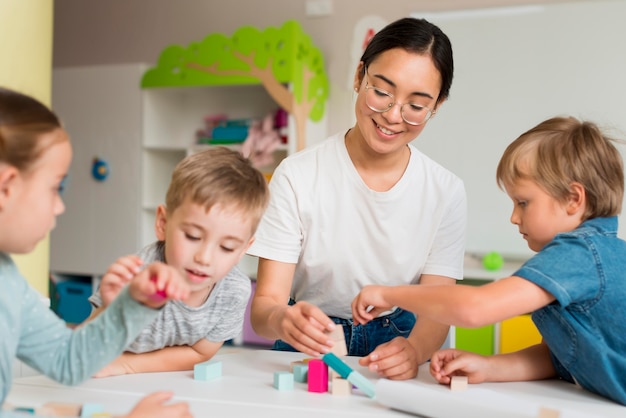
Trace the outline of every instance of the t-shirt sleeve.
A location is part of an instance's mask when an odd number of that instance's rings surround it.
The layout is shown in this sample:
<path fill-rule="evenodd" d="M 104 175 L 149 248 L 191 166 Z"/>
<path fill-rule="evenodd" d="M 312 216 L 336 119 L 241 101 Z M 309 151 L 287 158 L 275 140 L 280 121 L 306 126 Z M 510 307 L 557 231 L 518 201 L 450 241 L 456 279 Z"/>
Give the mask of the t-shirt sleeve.
<path fill-rule="evenodd" d="M 422 274 L 431 274 L 445 276 L 457 279 L 463 279 L 463 269 L 467 223 L 467 200 L 464 185 L 461 180 L 455 180 L 446 191 L 448 197 L 446 201 L 446 206 L 441 218 L 440 225 L 434 238 L 430 253 Z"/>
<path fill-rule="evenodd" d="M 553 295 L 560 305 L 564 307 L 574 303 L 581 302 L 599 291 L 598 275 L 596 269 L 596 265 L 591 252 L 582 239 L 568 235 L 562 235 L 556 237 L 538 253 L 525 263 L 513 275 L 530 281 L 541 287 Z"/>
<path fill-rule="evenodd" d="M 270 201 L 255 234 L 255 240 L 247 252 L 249 255 L 267 258 L 286 263 L 297 263 L 300 254 L 302 242 L 302 227 L 299 217 L 297 196 L 298 186 L 293 183 L 293 176 L 289 174 L 289 166 L 284 160 L 274 172 L 269 185 L 270 193 Z"/>

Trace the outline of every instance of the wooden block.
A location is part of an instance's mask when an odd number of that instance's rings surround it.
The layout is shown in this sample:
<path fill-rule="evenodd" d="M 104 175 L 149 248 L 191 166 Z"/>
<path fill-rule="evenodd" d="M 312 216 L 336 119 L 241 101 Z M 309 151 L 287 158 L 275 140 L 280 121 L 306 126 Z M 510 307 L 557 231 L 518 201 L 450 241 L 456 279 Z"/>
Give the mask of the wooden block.
<path fill-rule="evenodd" d="M 100 404 L 96 404 L 86 403 L 82 405 L 80 417 L 83 418 L 93 418 L 94 414 L 99 414 L 104 412 L 104 406 Z"/>
<path fill-rule="evenodd" d="M 343 326 L 337 323 L 334 330 L 328 334 L 329 338 L 334 342 L 333 349 L 332 347 L 331 352 L 338 356 L 344 356 L 348 354 L 345 340 L 345 336 L 343 330 Z"/>
<path fill-rule="evenodd" d="M 542 406 L 539 410 L 539 414 L 538 414 L 537 418 L 559 418 L 561 413 L 557 410 L 549 408 L 543 407 Z"/>
<path fill-rule="evenodd" d="M 345 379 L 339 377 L 331 380 L 331 393 L 334 395 L 338 395 L 343 396 L 352 394 L 352 383 Z"/>
<path fill-rule="evenodd" d="M 68 417 L 79 417 L 81 412 L 82 406 L 81 404 L 67 403 L 49 402 L 43 405 L 43 406 L 47 411 L 51 411 L 53 416 Z"/>
<path fill-rule="evenodd" d="M 209 361 L 204 362 L 194 365 L 194 380 L 208 381 L 222 376 L 222 362 L 220 361 L 209 360 Z"/>
<path fill-rule="evenodd" d="M 289 371 L 293 373 L 295 366 L 300 365 L 304 365 L 308 364 L 302 360 L 297 360 L 299 361 L 293 361 L 290 363 L 290 367 Z"/>
<path fill-rule="evenodd" d="M 450 389 L 453 391 L 458 391 L 465 390 L 467 389 L 468 381 L 468 377 L 466 376 L 452 376 L 450 384 Z"/>
<path fill-rule="evenodd" d="M 308 364 L 308 376 L 307 380 L 308 384 L 308 392 L 317 392 L 319 393 L 328 391 L 328 368 L 327 364 L 320 359 L 311 359 Z"/>
<path fill-rule="evenodd" d="M 302 362 L 299 364 L 294 365 L 292 373 L 293 373 L 294 377 L 295 382 L 305 383 L 307 382 L 308 368 L 308 364 Z"/>
<path fill-rule="evenodd" d="M 273 386 L 279 390 L 294 390 L 294 376 L 292 373 L 285 371 L 275 371 L 274 374 Z"/>

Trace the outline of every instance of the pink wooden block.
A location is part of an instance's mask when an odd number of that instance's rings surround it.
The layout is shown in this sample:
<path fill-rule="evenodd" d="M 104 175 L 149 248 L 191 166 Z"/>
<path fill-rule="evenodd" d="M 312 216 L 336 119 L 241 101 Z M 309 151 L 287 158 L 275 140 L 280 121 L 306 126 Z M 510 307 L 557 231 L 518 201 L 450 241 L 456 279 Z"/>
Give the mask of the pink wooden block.
<path fill-rule="evenodd" d="M 328 368 L 327 364 L 320 359 L 311 359 L 308 363 L 308 374 L 307 378 L 308 384 L 308 392 L 315 392 L 319 393 L 328 391 Z"/>

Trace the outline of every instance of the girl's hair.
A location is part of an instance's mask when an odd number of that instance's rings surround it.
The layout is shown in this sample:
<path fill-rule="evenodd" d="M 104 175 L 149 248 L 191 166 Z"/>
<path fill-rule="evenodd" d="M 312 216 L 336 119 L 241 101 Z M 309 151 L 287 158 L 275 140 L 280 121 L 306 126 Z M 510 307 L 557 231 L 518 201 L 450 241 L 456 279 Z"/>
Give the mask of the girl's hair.
<path fill-rule="evenodd" d="M 367 46 L 360 58 L 364 65 L 360 73 L 363 78 L 366 69 L 380 54 L 390 49 L 399 48 L 422 55 L 430 55 L 441 76 L 442 83 L 440 92 L 437 98 L 438 103 L 448 98 L 454 71 L 452 47 L 449 38 L 440 28 L 424 19 L 406 17 L 392 22 L 376 33 Z"/>
<path fill-rule="evenodd" d="M 573 117 L 556 117 L 545 121 L 524 133 L 507 147 L 498 165 L 496 177 L 499 187 L 503 189 L 519 180 L 524 179 L 532 181 L 560 202 L 565 202 L 569 196 L 571 183 L 578 182 L 585 188 L 587 201 L 583 221 L 592 218 L 618 215 L 621 211 L 624 189 L 624 180 L 623 163 L 620 153 L 612 143 L 618 141 L 604 135 L 595 123 L 580 120 Z"/>
<path fill-rule="evenodd" d="M 27 171 L 32 164 L 38 159 L 47 147 L 61 140 L 66 140 L 66 136 L 55 136 L 55 140 L 47 142 L 41 142 L 41 136 L 61 128 L 61 124 L 57 116 L 46 106 L 34 98 L 12 90 L 0 87 L 0 162 L 9 164 L 21 171 Z"/>
<path fill-rule="evenodd" d="M 255 231 L 269 201 L 269 192 L 266 179 L 260 171 L 253 167 L 249 159 L 245 158 L 238 152 L 225 147 L 217 146 L 191 155 L 180 161 L 174 170 L 166 196 L 166 206 L 169 214 L 173 213 L 187 198 L 194 203 L 204 206 L 207 211 L 216 204 L 228 207 L 232 206 L 253 220 L 253 232 Z"/>

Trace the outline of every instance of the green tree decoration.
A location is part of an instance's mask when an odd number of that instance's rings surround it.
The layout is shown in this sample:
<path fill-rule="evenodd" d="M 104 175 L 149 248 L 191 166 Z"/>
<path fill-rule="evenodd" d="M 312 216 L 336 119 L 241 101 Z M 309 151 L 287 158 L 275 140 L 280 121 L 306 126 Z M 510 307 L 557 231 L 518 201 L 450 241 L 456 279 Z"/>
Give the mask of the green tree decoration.
<path fill-rule="evenodd" d="M 252 84 L 261 83 L 278 105 L 293 115 L 296 125 L 297 141 L 296 146 L 297 150 L 303 149 L 306 143 L 306 120 L 318 121 L 323 117 L 329 90 L 328 79 L 324 69 L 324 60 L 320 51 L 311 41 L 310 37 L 303 32 L 299 22 L 289 19 L 279 28 L 269 27 L 262 31 L 251 26 L 240 27 L 230 38 L 222 34 L 216 33 L 211 34 L 201 41 L 192 43 L 186 48 L 176 45 L 170 46 L 163 50 L 155 67 L 151 68 L 144 73 L 141 83 L 142 88 L 159 87 Z"/>

